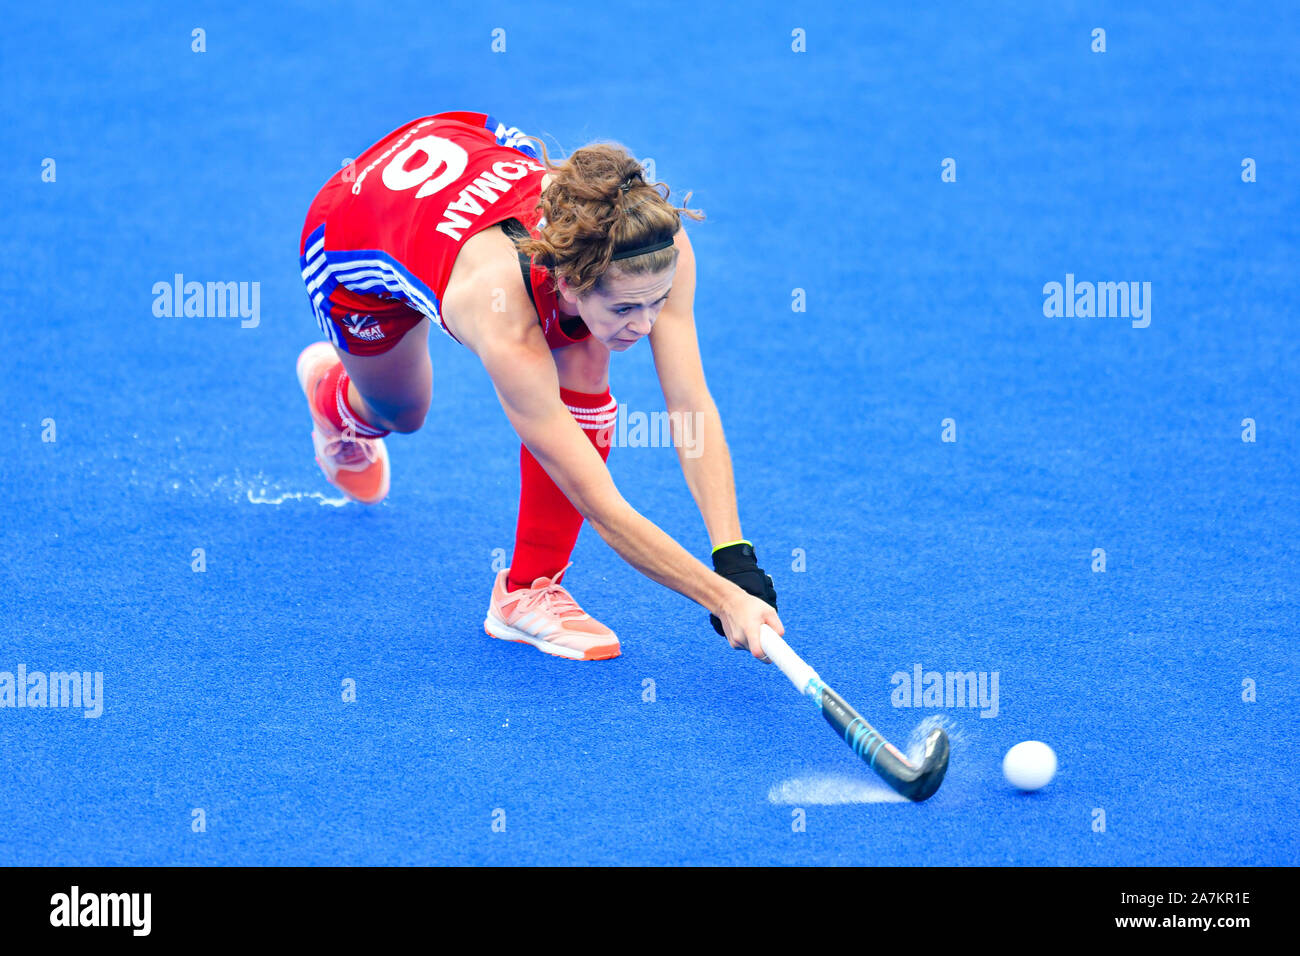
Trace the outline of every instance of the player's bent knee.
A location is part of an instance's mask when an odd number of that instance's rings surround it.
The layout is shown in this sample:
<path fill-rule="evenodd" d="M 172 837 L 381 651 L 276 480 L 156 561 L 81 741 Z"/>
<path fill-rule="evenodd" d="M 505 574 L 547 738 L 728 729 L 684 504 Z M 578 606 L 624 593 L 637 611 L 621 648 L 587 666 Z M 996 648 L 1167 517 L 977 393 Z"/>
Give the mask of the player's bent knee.
<path fill-rule="evenodd" d="M 418 431 L 423 425 L 426 419 L 429 406 L 427 404 L 420 407 L 407 408 L 395 415 L 387 427 L 393 432 L 407 434 Z"/>
<path fill-rule="evenodd" d="M 376 407 L 372 402 L 371 408 L 383 417 L 382 427 L 392 432 L 406 434 L 418 431 L 424 425 L 430 405 L 429 400 L 413 405 Z"/>
<path fill-rule="evenodd" d="M 407 405 L 394 405 L 366 397 L 366 403 L 369 414 L 367 423 L 391 432 L 407 434 L 417 431 L 423 426 L 431 403 L 431 398 L 418 403 Z"/>

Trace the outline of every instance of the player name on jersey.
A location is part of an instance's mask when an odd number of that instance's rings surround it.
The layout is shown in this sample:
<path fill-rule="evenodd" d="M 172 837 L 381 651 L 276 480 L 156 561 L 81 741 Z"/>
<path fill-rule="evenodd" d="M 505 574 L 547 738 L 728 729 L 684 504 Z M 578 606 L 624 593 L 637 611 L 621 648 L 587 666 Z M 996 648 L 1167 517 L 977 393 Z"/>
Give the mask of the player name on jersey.
<path fill-rule="evenodd" d="M 490 172 L 484 172 L 462 189 L 456 199 L 448 203 L 443 212 L 443 219 L 435 228 L 457 242 L 461 239 L 464 231 L 471 226 L 473 221 L 465 216 L 479 217 L 505 193 L 511 189 L 513 182 L 527 176 L 529 172 L 545 172 L 545 168 L 528 160 L 518 161 L 499 161 L 493 164 Z"/>

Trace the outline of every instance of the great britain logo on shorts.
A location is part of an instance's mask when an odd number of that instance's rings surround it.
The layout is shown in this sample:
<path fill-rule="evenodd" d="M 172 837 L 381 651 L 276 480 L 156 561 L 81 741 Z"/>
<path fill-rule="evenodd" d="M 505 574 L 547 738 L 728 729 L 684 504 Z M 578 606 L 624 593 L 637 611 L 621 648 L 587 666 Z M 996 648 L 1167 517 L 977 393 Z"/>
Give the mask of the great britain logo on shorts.
<path fill-rule="evenodd" d="M 349 332 L 357 338 L 369 341 L 375 341 L 384 338 L 384 331 L 375 316 L 355 313 L 350 313 L 341 320 L 347 327 Z"/>

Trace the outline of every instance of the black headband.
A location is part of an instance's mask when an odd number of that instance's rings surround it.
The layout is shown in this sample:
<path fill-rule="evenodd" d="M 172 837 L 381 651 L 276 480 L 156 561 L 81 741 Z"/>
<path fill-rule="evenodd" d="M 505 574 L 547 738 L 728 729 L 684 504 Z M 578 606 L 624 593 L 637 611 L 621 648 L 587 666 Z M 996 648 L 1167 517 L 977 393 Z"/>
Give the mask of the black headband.
<path fill-rule="evenodd" d="M 611 255 L 611 261 L 630 258 L 646 254 L 668 248 L 674 244 L 674 239 L 671 235 L 665 239 L 642 246 L 624 250 L 615 253 Z"/>

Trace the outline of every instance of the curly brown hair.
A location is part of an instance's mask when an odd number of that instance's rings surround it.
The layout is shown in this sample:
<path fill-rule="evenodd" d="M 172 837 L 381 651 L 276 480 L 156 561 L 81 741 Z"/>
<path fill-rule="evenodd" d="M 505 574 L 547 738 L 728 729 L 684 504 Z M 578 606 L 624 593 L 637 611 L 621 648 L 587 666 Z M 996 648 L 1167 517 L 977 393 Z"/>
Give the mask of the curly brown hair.
<path fill-rule="evenodd" d="M 537 203 L 545 218 L 537 239 L 520 239 L 515 243 L 522 252 L 549 268 L 554 277 L 564 279 L 573 294 L 581 296 L 599 285 L 602 277 L 611 270 L 611 257 L 617 252 L 632 249 L 671 237 L 680 227 L 682 213 L 696 220 L 704 219 L 702 212 L 672 205 L 668 200 L 670 191 L 666 183 L 646 181 L 642 165 L 620 143 L 596 143 L 580 148 L 559 164 L 552 161 L 543 142 L 536 139 L 551 180 Z M 675 265 L 677 252 L 674 246 L 616 261 L 619 274 L 637 275 L 659 272 Z"/>

